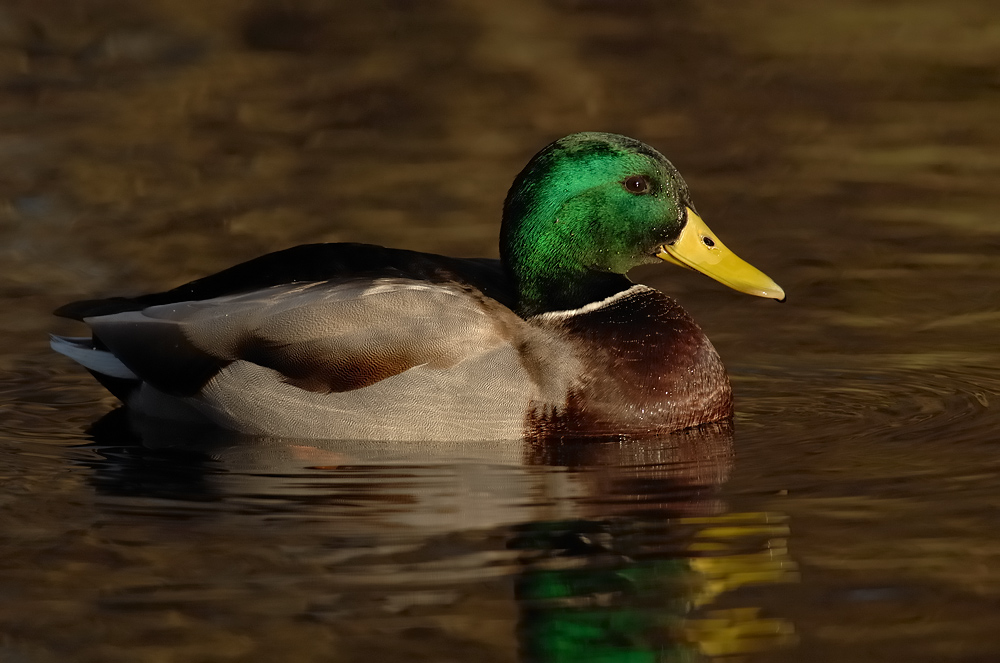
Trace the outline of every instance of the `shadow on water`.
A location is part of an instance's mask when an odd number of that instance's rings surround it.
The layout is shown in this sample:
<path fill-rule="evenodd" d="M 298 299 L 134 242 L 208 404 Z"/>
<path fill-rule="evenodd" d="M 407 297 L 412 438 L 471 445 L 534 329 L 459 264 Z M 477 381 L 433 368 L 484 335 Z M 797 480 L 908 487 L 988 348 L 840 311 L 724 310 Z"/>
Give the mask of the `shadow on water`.
<path fill-rule="evenodd" d="M 331 537 L 305 554 L 325 563 L 323 577 L 310 579 L 308 617 L 337 628 L 345 617 L 363 618 L 371 602 L 406 615 L 407 633 L 460 616 L 458 596 L 467 596 L 489 581 L 505 582 L 521 661 L 680 661 L 765 650 L 794 643 L 792 623 L 750 605 L 722 609 L 715 605 L 720 594 L 745 586 L 796 581 L 796 568 L 785 548 L 789 524 L 780 513 L 731 512 L 719 493 L 733 465 L 733 432 L 730 426 L 710 426 L 667 436 L 536 443 L 413 444 L 250 438 L 214 429 L 184 430 L 132 417 L 118 409 L 97 422 L 90 431 L 90 480 L 111 511 L 157 517 L 290 519 Z"/>

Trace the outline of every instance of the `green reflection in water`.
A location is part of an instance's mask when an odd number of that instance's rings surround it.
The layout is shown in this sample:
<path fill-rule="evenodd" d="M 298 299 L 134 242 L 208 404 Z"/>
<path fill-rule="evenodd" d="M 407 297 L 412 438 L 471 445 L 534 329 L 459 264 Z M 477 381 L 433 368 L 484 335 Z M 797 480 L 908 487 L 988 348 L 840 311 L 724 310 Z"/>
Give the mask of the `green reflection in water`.
<path fill-rule="evenodd" d="M 722 593 L 748 585 L 793 582 L 799 578 L 783 541 L 789 532 L 783 516 L 771 513 L 734 513 L 696 518 L 682 518 L 660 524 L 657 536 L 675 540 L 667 549 L 640 556 L 627 555 L 628 541 L 637 523 L 616 532 L 599 523 L 559 523 L 537 524 L 514 544 L 543 553 L 517 580 L 517 595 L 522 608 L 519 630 L 524 658 L 529 661 L 662 662 L 696 661 L 705 656 L 728 656 L 790 646 L 797 642 L 792 624 L 785 619 L 761 617 L 758 607 L 706 610 Z M 744 552 L 749 539 L 756 541 L 760 551 Z"/>

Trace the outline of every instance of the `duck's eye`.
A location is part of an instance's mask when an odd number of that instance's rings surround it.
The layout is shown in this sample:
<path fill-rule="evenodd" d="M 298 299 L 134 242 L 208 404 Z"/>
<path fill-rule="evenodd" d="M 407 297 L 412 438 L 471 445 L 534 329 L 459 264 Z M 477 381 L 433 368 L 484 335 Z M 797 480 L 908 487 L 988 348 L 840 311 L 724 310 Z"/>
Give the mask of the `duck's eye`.
<path fill-rule="evenodd" d="M 713 239 L 709 237 L 705 236 L 702 240 L 705 245 L 706 246 L 710 248 L 714 247 L 715 243 Z"/>
<path fill-rule="evenodd" d="M 625 189 L 631 193 L 636 194 L 643 194 L 649 191 L 650 187 L 650 183 L 646 176 L 640 175 L 633 175 L 624 180 L 622 184 Z"/>

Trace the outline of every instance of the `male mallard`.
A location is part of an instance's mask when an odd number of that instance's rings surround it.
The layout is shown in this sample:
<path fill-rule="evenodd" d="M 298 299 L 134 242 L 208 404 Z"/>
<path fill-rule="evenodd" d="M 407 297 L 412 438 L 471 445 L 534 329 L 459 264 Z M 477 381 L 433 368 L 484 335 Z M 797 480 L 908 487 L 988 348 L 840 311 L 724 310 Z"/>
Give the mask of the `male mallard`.
<path fill-rule="evenodd" d="M 731 385 L 717 353 L 700 328 L 670 296 L 626 278 L 631 267 L 663 260 L 698 270 L 743 293 L 782 300 L 785 293 L 771 279 L 730 252 L 696 214 L 681 174 L 657 151 L 634 139 L 607 133 L 577 133 L 558 140 L 537 153 L 515 179 L 504 204 L 499 260 L 455 258 L 361 244 L 312 244 L 271 253 L 168 291 L 136 297 L 81 301 L 61 307 L 55 314 L 87 322 L 93 338 L 52 337 L 53 348 L 82 364 L 136 412 L 159 418 L 205 421 L 248 434 L 289 437 L 420 440 L 490 439 L 667 432 L 732 417 Z"/>

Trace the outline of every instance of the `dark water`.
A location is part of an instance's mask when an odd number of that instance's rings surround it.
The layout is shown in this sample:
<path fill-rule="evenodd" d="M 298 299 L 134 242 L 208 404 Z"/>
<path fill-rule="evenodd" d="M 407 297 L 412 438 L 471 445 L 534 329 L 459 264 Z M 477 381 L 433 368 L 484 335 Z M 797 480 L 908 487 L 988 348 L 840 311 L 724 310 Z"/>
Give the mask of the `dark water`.
<path fill-rule="evenodd" d="M 995 187 L 1000 178 L 1000 24 L 991 1 L 656 2 L 439 0 L 424 3 L 23 1 L 0 7 L 0 394 L 0 660 L 7 661 L 848 661 L 1000 661 L 1000 377 L 1000 238 Z M 73 298 L 165 288 L 269 250 L 309 241 L 366 241 L 460 255 L 495 255 L 499 208 L 509 181 L 533 152 L 557 136 L 589 128 L 641 137 L 668 155 L 686 176 L 703 217 L 728 245 L 775 278 L 790 295 L 786 305 L 746 298 L 701 277 L 663 266 L 635 276 L 676 296 L 706 328 L 731 372 L 738 401 L 735 429 L 579 446 L 351 444 L 246 439 L 131 426 L 88 375 L 47 350 L 46 334 L 77 329 L 48 311 Z"/>

